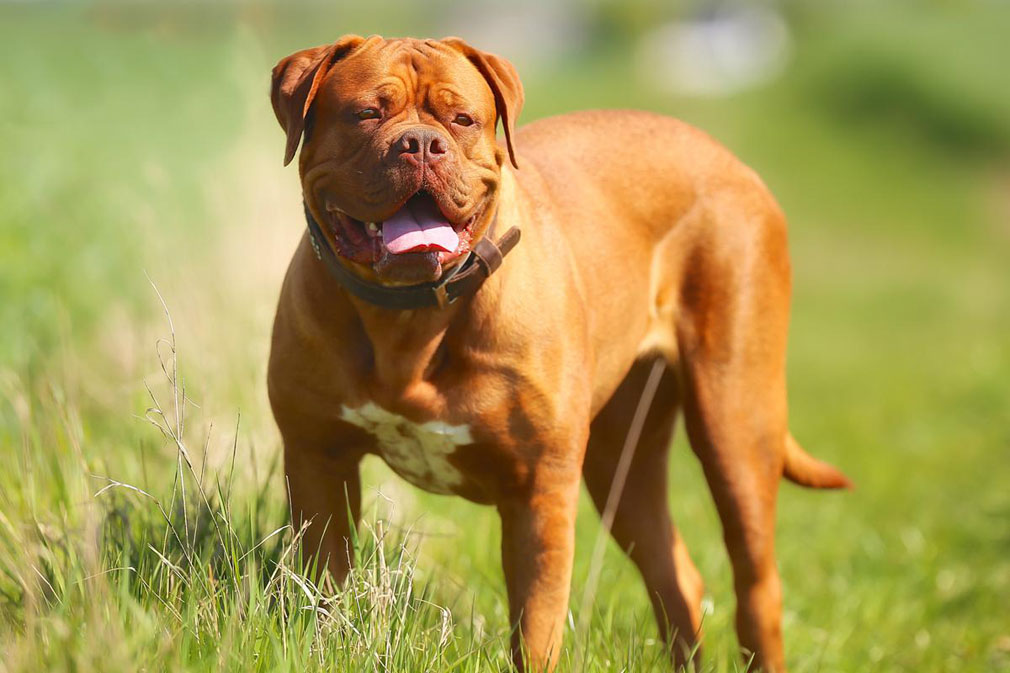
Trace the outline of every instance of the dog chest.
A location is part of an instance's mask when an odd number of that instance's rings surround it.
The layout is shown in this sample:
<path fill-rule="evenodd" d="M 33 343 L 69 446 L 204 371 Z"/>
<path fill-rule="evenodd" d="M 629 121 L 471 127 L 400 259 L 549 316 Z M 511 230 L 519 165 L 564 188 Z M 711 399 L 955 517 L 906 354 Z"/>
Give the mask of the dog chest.
<path fill-rule="evenodd" d="M 449 457 L 461 446 L 470 445 L 473 441 L 468 425 L 454 425 L 435 420 L 422 423 L 416 423 L 382 408 L 369 401 L 363 406 L 353 409 L 343 405 L 341 419 L 363 429 L 375 437 L 379 452 L 387 464 L 402 477 L 416 486 L 435 493 L 452 494 L 463 482 L 463 477 L 459 470 L 450 462 Z"/>

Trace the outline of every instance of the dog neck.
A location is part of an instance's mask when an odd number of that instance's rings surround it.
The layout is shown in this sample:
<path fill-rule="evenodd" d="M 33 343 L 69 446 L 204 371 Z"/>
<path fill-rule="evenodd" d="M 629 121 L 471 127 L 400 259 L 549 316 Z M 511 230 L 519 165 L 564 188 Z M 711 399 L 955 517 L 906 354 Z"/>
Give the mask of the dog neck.
<path fill-rule="evenodd" d="M 405 390 L 413 384 L 430 379 L 449 358 L 449 334 L 453 326 L 465 311 L 465 306 L 458 303 L 444 309 L 434 308 L 398 311 L 380 308 L 352 296 L 351 301 L 358 315 L 366 338 L 371 346 L 374 382 L 378 387 L 389 390 Z"/>

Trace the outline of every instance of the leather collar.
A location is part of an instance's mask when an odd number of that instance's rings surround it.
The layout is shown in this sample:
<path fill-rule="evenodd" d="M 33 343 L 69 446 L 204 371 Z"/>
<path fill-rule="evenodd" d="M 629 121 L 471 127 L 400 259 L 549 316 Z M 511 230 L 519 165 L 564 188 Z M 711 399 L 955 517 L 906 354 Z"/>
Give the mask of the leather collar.
<path fill-rule="evenodd" d="M 499 268 L 505 255 L 519 242 L 521 231 L 513 226 L 495 243 L 492 238 L 497 220 L 497 215 L 485 235 L 475 245 L 465 260 L 450 270 L 436 282 L 399 287 L 391 287 L 365 281 L 353 273 L 337 260 L 337 256 L 307 206 L 303 204 L 311 243 L 317 258 L 324 262 L 334 278 L 350 293 L 376 306 L 397 310 L 411 310 L 429 307 L 446 307 L 462 297 L 474 295 L 487 278 Z"/>

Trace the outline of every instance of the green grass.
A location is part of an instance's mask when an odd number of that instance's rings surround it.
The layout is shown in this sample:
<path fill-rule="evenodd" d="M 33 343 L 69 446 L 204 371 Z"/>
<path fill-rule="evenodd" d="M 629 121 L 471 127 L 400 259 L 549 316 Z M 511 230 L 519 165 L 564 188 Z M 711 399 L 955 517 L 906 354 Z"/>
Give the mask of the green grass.
<path fill-rule="evenodd" d="M 266 97 L 268 68 L 293 49 L 326 41 L 344 32 L 440 33 L 441 4 L 429 13 L 392 4 L 346 11 L 315 5 L 155 5 L 33 6 L 0 6 L 0 489 L 0 671 L 359 671 L 507 671 L 508 622 L 494 511 L 409 488 L 375 460 L 366 464 L 366 523 L 356 544 L 361 562 L 344 592 L 317 589 L 297 574 L 296 532 L 288 529 L 277 437 L 266 401 L 264 375 L 270 324 L 280 279 L 301 227 L 296 175 L 281 168 L 282 140 Z M 523 71 L 529 101 L 523 120 L 589 106 L 645 107 L 685 118 L 712 132 L 762 174 L 790 216 L 795 288 L 789 379 L 792 429 L 809 450 L 843 467 L 859 485 L 851 494 L 821 494 L 783 486 L 777 548 L 785 586 L 785 638 L 793 671 L 1010 671 L 1010 268 L 1010 99 L 1000 77 L 1010 16 L 993 4 L 956 15 L 948 5 L 841 12 L 815 4 L 789 4 L 797 27 L 796 56 L 786 78 L 728 100 L 676 100 L 642 86 L 625 45 L 613 43 Z M 568 632 L 563 671 L 667 671 L 646 598 L 633 568 L 611 545 L 587 633 Z M 705 671 L 737 671 L 731 579 L 714 510 L 695 461 L 680 435 L 673 446 L 671 507 L 708 585 Z M 598 524 L 585 497 L 579 517 L 572 624 L 576 624 Z M 171 311 L 170 325 L 153 283 Z"/>

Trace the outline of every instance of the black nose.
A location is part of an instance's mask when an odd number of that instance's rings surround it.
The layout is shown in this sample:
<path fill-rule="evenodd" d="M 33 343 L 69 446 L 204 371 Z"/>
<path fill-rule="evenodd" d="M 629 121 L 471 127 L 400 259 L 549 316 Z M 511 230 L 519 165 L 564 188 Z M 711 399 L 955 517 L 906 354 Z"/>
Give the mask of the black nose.
<path fill-rule="evenodd" d="M 436 130 L 429 127 L 415 127 L 403 133 L 393 144 L 394 152 L 403 160 L 417 164 L 422 162 L 435 163 L 442 159 L 448 151 L 448 141 Z"/>

